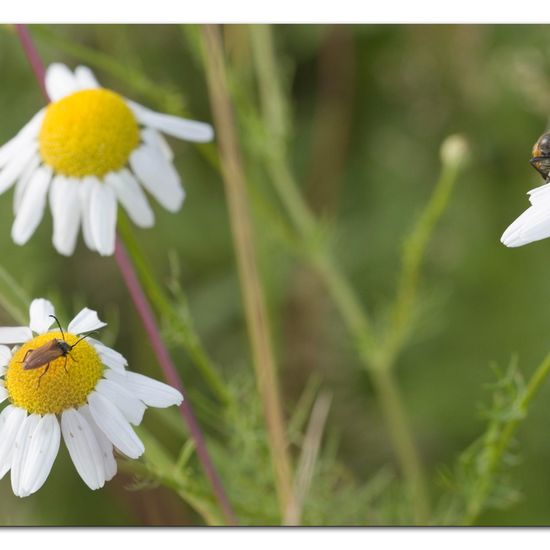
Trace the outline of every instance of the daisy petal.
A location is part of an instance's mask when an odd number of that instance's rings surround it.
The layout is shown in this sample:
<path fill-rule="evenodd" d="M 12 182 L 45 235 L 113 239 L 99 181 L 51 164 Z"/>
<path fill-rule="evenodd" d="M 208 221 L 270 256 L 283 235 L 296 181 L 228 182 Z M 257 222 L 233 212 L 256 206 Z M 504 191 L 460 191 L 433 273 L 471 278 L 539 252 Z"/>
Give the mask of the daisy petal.
<path fill-rule="evenodd" d="M 188 141 L 199 142 L 208 142 L 212 140 L 214 136 L 214 132 L 212 126 L 206 123 L 166 114 L 158 113 L 134 102 L 127 100 L 128 105 L 134 113 L 139 122 L 145 126 L 149 126 L 171 136 Z"/>
<path fill-rule="evenodd" d="M 137 458 L 143 454 L 144 450 L 143 444 L 117 407 L 102 395 L 96 392 L 92 392 L 88 397 L 88 402 L 91 414 L 97 425 L 103 432 L 117 449 L 130 458 Z"/>
<path fill-rule="evenodd" d="M 128 362 L 124 356 L 115 350 L 104 345 L 100 342 L 90 337 L 87 341 L 94 346 L 100 357 L 104 365 L 121 373 L 124 375 L 126 366 L 128 365 Z"/>
<path fill-rule="evenodd" d="M 165 139 L 160 132 L 152 128 L 144 128 L 141 132 L 141 136 L 143 141 L 147 144 L 158 149 L 164 155 L 167 160 L 172 161 L 174 157 L 173 152 Z"/>
<path fill-rule="evenodd" d="M 34 171 L 27 184 L 11 232 L 12 238 L 16 244 L 21 245 L 25 244 L 31 237 L 42 220 L 46 205 L 47 194 L 52 175 L 51 168 L 43 166 Z"/>
<path fill-rule="evenodd" d="M 546 201 L 550 198 L 550 183 L 548 183 L 528 191 L 529 199 L 532 205 L 536 205 Z"/>
<path fill-rule="evenodd" d="M 54 63 L 47 67 L 45 78 L 45 83 L 46 89 L 51 101 L 57 101 L 79 90 L 79 87 L 76 78 L 66 65 L 59 63 Z"/>
<path fill-rule="evenodd" d="M 81 334 L 94 331 L 107 325 L 107 324 L 99 320 L 97 312 L 88 308 L 83 308 L 73 319 L 69 324 L 67 331 L 76 334 Z"/>
<path fill-rule="evenodd" d="M 15 216 L 19 209 L 29 183 L 36 170 L 40 164 L 40 158 L 37 152 L 35 154 L 27 165 L 26 169 L 16 183 L 13 198 L 13 210 Z"/>
<path fill-rule="evenodd" d="M 101 379 L 96 386 L 96 391 L 110 401 L 115 404 L 129 422 L 134 425 L 138 425 L 141 423 L 146 407 L 140 400 L 124 387 L 111 380 Z"/>
<path fill-rule="evenodd" d="M 22 146 L 10 159 L 4 168 L 0 172 L 0 193 L 2 193 L 9 189 L 23 173 L 31 161 L 37 150 L 37 142 L 33 141 Z"/>
<path fill-rule="evenodd" d="M 38 299 L 34 299 L 31 303 L 30 308 L 30 323 L 29 325 L 32 331 L 38 334 L 42 334 L 48 331 L 54 320 L 52 316 L 55 315 L 55 310 L 53 304 L 48 300 L 42 298 Z"/>
<path fill-rule="evenodd" d="M 7 399 L 8 395 L 9 395 L 7 390 L 2 383 L 0 386 L 0 403 L 1 403 Z"/>
<path fill-rule="evenodd" d="M 11 483 L 13 492 L 16 496 L 25 497 L 30 494 L 22 488 L 22 472 L 24 471 L 33 434 L 40 420 L 40 415 L 33 414 L 25 418 L 22 424 L 15 439 L 11 471 Z"/>
<path fill-rule="evenodd" d="M 101 450 L 94 433 L 88 422 L 79 412 L 74 409 L 68 409 L 63 412 L 61 420 L 61 427 L 64 440 L 74 465 L 84 482 L 93 490 L 103 487 L 105 480 L 105 474 L 103 456 Z"/>
<path fill-rule="evenodd" d="M 26 144 L 28 144 L 38 138 L 40 128 L 45 115 L 45 108 L 43 108 L 33 116 L 29 122 L 16 134 L 16 136 L 6 143 L 0 148 L 0 167 L 4 167 L 13 156 L 18 151 Z"/>
<path fill-rule="evenodd" d="M 82 228 L 83 236 L 86 246 L 91 250 L 96 251 L 97 249 L 93 236 L 91 227 L 90 204 L 90 199 L 92 188 L 96 185 L 101 185 L 98 179 L 94 177 L 85 177 L 80 183 L 80 198 L 82 213 Z"/>
<path fill-rule="evenodd" d="M 69 257 L 74 251 L 78 234 L 80 218 L 79 197 L 79 186 L 76 180 L 67 178 L 62 176 L 56 176 L 53 180 L 50 189 L 50 206 L 53 218 L 53 243 L 57 251 L 61 254 Z"/>
<path fill-rule="evenodd" d="M 100 86 L 92 70 L 85 66 L 79 65 L 81 66 L 77 66 L 74 72 L 78 87 L 81 89 L 86 89 L 99 88 Z"/>
<path fill-rule="evenodd" d="M 15 344 L 27 342 L 33 338 L 32 332 L 29 327 L 21 327 L 0 327 L 0 344 Z"/>
<path fill-rule="evenodd" d="M 133 176 L 126 168 L 118 172 L 112 172 L 106 175 L 105 182 L 113 188 L 119 201 L 132 221 L 140 227 L 148 228 L 154 226 L 154 214 L 141 187 Z"/>
<path fill-rule="evenodd" d="M 106 371 L 104 375 L 108 379 L 116 382 L 128 390 L 136 397 L 142 401 L 148 406 L 162 408 L 168 407 L 174 405 L 180 405 L 183 400 L 182 394 L 174 388 L 168 385 L 143 375 L 133 372 L 128 371 L 123 375 L 113 371 Z"/>
<path fill-rule="evenodd" d="M 60 429 L 58 421 L 54 414 L 46 414 L 41 418 L 33 432 L 32 437 L 26 457 L 23 470 L 21 474 L 21 483 L 22 489 L 25 493 L 30 494 L 34 493 L 40 489 L 47 479 L 59 450 L 60 440 Z"/>
<path fill-rule="evenodd" d="M 91 415 L 88 405 L 85 405 L 77 409 L 87 421 L 94 433 L 102 454 L 104 466 L 105 480 L 108 481 L 113 478 L 117 471 L 117 464 L 113 452 L 113 445 L 96 424 Z"/>
<path fill-rule="evenodd" d="M 9 347 L 4 345 L 0 345 L 0 367 L 3 367 L 8 365 L 11 359 L 12 355 L 12 353 Z"/>
<path fill-rule="evenodd" d="M 142 145 L 131 154 L 130 159 L 130 164 L 134 172 L 147 190 L 151 193 L 162 206 L 171 212 L 179 211 L 185 196 L 178 173 L 173 166 L 157 149 L 147 145 Z"/>
<path fill-rule="evenodd" d="M 550 236 L 550 208 L 545 203 L 530 207 L 522 214 L 506 229 L 501 238 L 501 242 L 509 247 L 518 247 Z"/>
<path fill-rule="evenodd" d="M 115 247 L 115 236 L 117 213 L 117 205 L 115 191 L 109 186 L 98 183 L 93 185 L 90 196 L 90 223 L 92 235 L 94 241 L 98 252 L 104 256 L 113 255 Z"/>
<path fill-rule="evenodd" d="M 13 446 L 18 432 L 27 415 L 26 411 L 18 407 L 9 404 L 0 414 L 0 480 L 11 467 L 13 454 Z"/>

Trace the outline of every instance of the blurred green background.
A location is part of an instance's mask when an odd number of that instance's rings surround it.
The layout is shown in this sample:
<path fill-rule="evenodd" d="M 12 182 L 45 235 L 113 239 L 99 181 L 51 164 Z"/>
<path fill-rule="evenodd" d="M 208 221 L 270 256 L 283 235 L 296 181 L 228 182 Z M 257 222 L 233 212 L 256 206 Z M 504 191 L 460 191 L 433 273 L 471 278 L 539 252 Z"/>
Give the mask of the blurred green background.
<path fill-rule="evenodd" d="M 448 134 L 462 133 L 469 142 L 471 157 L 428 248 L 421 288 L 421 314 L 411 341 L 399 362 L 397 375 L 426 468 L 437 492 L 437 473 L 483 431 L 480 405 L 488 400 L 487 383 L 493 380 L 490 362 L 506 366 L 514 355 L 527 376 L 550 349 L 550 240 L 511 250 L 498 242 L 503 231 L 529 204 L 525 192 L 543 182 L 528 162 L 532 145 L 547 126 L 550 109 L 550 35 L 548 26 L 442 26 L 372 25 L 328 26 L 286 25 L 273 27 L 278 55 L 292 98 L 294 168 L 308 201 L 336 232 L 338 259 L 374 318 L 383 318 L 395 287 L 402 243 L 435 185 L 439 171 L 439 145 Z M 255 209 L 255 227 L 279 365 L 285 412 L 290 415 L 312 372 L 334 396 L 326 433 L 332 434 L 339 463 L 361 483 L 394 460 L 369 378 L 361 368 L 341 321 L 317 277 L 283 247 L 259 211 Z M 225 379 L 236 385 L 252 371 L 221 177 L 190 144 L 170 140 L 188 196 L 182 210 L 174 216 L 155 206 L 157 225 L 151 230 L 134 230 L 161 282 L 170 280 L 169 254 L 178 258 L 178 281 L 186 291 L 199 334 Z M 110 320 L 110 337 L 130 361 L 130 368 L 161 378 L 158 368 L 112 258 L 101 258 L 80 244 L 73 258 L 57 256 L 51 245 L 51 220 L 49 213 L 28 246 L 20 248 L 11 243 L 12 191 L 0 197 L 0 262 L 32 296 L 53 297 L 68 318 L 83 302 Z M 183 26 L 70 26 L 30 27 L 45 62 L 62 61 L 72 66 L 89 63 L 59 39 L 101 51 L 169 92 L 175 109 L 184 106 L 197 120 L 212 121 L 204 74 Z M 12 495 L 8 477 L 0 481 L 0 523 L 10 524 L 87 525 L 195 524 L 198 517 L 166 488 L 127 489 L 133 479 L 121 473 L 101 491 L 91 492 L 83 485 L 64 450 L 43 490 L 21 501 Z M 484 512 L 481 524 L 516 525 L 550 524 L 550 387 L 547 383 L 520 429 L 516 449 L 521 461 L 510 471 L 522 497 L 507 508 Z M 43 101 L 12 27 L 0 29 L 0 142 L 7 141 L 40 107 Z M 224 28 L 228 58 L 242 78 L 234 82 L 236 96 L 250 84 L 251 54 L 245 25 Z M 158 110 L 146 92 L 94 66 L 99 82 Z M 174 351 L 185 385 L 200 390 L 202 383 L 185 353 Z M 246 158 L 250 188 L 263 192 L 267 187 L 249 153 Z M 354 498 L 337 502 L 339 521 L 356 516 Z M 155 416 L 148 412 L 145 424 L 154 432 Z M 14 324 L 7 313 L 0 310 L 1 323 Z M 243 387 L 254 394 L 252 381 Z"/>

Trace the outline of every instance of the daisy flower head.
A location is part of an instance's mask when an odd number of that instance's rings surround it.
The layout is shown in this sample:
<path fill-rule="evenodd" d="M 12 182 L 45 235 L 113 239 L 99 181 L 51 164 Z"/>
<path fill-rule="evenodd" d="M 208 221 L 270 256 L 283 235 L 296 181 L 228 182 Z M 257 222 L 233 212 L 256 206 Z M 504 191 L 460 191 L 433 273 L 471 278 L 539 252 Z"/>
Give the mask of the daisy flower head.
<path fill-rule="evenodd" d="M 74 251 L 80 226 L 86 246 L 102 255 L 110 255 L 114 253 L 117 210 L 119 203 L 136 225 L 147 228 L 154 224 L 154 215 L 145 192 L 153 196 L 167 211 L 176 212 L 181 208 L 185 195 L 179 176 L 173 165 L 173 154 L 162 133 L 188 141 L 205 142 L 213 140 L 213 128 L 208 124 L 155 112 L 99 85 L 92 71 L 81 65 L 72 72 L 64 64 L 54 63 L 46 71 L 45 84 L 51 103 L 36 114 L 13 138 L 0 148 L 0 194 L 15 185 L 12 237 L 16 244 L 23 245 L 30 239 L 43 217 L 48 199 L 53 219 L 53 243 L 58 253 L 69 256 Z"/>
<path fill-rule="evenodd" d="M 83 480 L 92 489 L 99 489 L 116 474 L 117 468 L 113 450 L 135 460 L 144 453 L 144 447 L 131 425 L 140 425 L 146 407 L 166 407 L 180 404 L 183 399 L 181 393 L 170 386 L 126 369 L 127 361 L 121 354 L 87 335 L 105 326 L 95 311 L 85 308 L 78 313 L 65 330 L 61 327 L 50 329 L 56 320 L 53 304 L 44 299 L 36 299 L 31 303 L 29 327 L 0 327 L 0 384 L 0 403 L 8 403 L 0 414 L 0 479 L 10 470 L 12 488 L 15 495 L 25 497 L 39 490 L 46 480 L 57 455 L 62 436 L 76 469 Z M 18 344 L 12 349 L 4 344 Z"/>

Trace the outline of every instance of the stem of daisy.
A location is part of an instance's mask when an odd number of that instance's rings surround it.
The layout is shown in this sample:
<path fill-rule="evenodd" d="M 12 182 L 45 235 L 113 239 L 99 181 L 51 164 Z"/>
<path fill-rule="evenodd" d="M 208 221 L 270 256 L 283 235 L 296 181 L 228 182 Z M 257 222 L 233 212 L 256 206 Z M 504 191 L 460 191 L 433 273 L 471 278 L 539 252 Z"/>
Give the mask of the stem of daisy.
<path fill-rule="evenodd" d="M 117 237 L 115 252 L 115 258 L 123 279 L 142 321 L 160 365 L 168 382 L 184 394 L 184 390 L 175 366 L 163 341 L 152 310 L 144 293 L 122 241 Z M 204 437 L 187 398 L 181 403 L 180 410 L 188 426 L 191 436 L 195 442 L 197 455 L 210 482 L 215 495 L 224 513 L 226 520 L 230 524 L 235 524 L 236 520 L 220 479 L 210 458 Z"/>
<path fill-rule="evenodd" d="M 184 394 L 184 389 L 174 364 L 162 339 L 154 315 L 123 245 L 117 236 L 115 258 L 130 295 L 141 318 L 158 360 L 169 383 Z M 189 401 L 185 398 L 180 407 L 181 413 L 188 426 L 190 434 L 195 443 L 197 455 L 225 517 L 227 523 L 232 525 L 236 524 L 236 519 L 231 506 L 225 494 L 223 486 L 209 455 L 204 437 L 196 419 Z M 34 45 L 26 25 L 15 25 L 23 48 L 47 102 L 49 98 L 45 85 L 45 70 L 39 54 Z"/>
<path fill-rule="evenodd" d="M 293 505 L 294 499 L 291 465 L 278 385 L 275 363 L 264 296 L 258 271 L 244 172 L 238 140 L 235 129 L 233 111 L 229 95 L 222 43 L 219 28 L 215 25 L 204 25 L 202 31 L 208 87 L 218 136 L 222 172 L 228 204 L 231 228 L 237 259 L 248 327 L 252 345 L 253 358 L 258 388 L 262 401 L 267 424 L 267 429 L 272 460 L 275 472 L 277 490 L 282 518 Z"/>

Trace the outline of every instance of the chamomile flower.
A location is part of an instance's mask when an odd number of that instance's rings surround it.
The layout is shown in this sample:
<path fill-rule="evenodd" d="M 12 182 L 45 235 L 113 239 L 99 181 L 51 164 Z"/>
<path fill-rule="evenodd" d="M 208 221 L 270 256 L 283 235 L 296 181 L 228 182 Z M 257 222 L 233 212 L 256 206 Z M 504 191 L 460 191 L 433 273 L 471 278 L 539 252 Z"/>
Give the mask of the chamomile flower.
<path fill-rule="evenodd" d="M 59 253 L 70 256 L 74 251 L 80 226 L 87 246 L 103 255 L 113 255 L 118 202 L 134 223 L 142 228 L 154 225 L 154 217 L 145 190 L 169 211 L 176 212 L 181 207 L 185 194 L 178 174 L 173 165 L 173 153 L 161 133 L 189 141 L 206 142 L 213 138 L 213 128 L 207 124 L 153 111 L 99 85 L 90 69 L 79 65 L 73 73 L 65 65 L 57 63 L 48 67 L 45 79 L 46 88 L 52 102 L 40 111 L 8 142 L 0 148 L 0 194 L 15 185 L 12 236 L 15 243 L 22 245 L 30 239 L 43 217 L 48 198 L 53 219 L 53 244 Z"/>
<path fill-rule="evenodd" d="M 76 469 L 86 484 L 92 489 L 99 489 L 116 474 L 117 466 L 113 452 L 114 448 L 129 458 L 138 458 L 144 451 L 144 446 L 130 425 L 140 425 L 145 410 L 148 406 L 163 407 L 180 404 L 183 398 L 179 391 L 165 384 L 126 370 L 127 361 L 121 354 L 86 335 L 105 326 L 95 311 L 85 308 L 70 322 L 66 330 L 51 329 L 55 314 L 53 305 L 45 299 L 35 299 L 30 305 L 30 322 L 28 327 L 0 327 L 0 344 L 19 344 L 12 349 L 5 345 L 0 345 L 0 403 L 9 402 L 0 414 L 0 479 L 11 469 L 11 485 L 15 495 L 25 497 L 39 490 L 46 480 L 57 455 L 62 436 Z M 53 350 L 54 357 L 45 355 L 46 350 Z M 61 353 L 63 347 L 68 353 Z"/>

